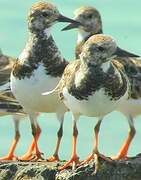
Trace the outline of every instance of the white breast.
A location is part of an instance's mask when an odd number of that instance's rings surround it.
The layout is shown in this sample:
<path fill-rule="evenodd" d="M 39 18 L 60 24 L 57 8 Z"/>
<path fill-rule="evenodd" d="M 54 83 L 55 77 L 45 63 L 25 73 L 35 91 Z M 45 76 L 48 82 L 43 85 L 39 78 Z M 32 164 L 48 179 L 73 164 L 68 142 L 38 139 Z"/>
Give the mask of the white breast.
<path fill-rule="evenodd" d="M 127 99 L 128 95 L 127 93 L 122 97 L 118 100 L 116 101 L 112 100 L 111 101 L 109 97 L 105 95 L 104 90 L 102 89 L 96 92 L 95 93 L 94 95 L 90 96 L 89 96 L 88 100 L 79 100 L 74 97 L 70 94 L 69 93 L 67 88 L 66 87 L 63 89 L 64 101 L 65 104 L 72 112 L 81 114 L 82 115 L 90 116 L 95 117 L 101 117 L 113 111 L 123 102 Z"/>
<path fill-rule="evenodd" d="M 123 105 L 119 106 L 118 110 L 124 114 L 126 115 L 129 114 L 133 117 L 135 117 L 139 115 L 141 115 L 141 98 L 137 99 L 129 99 L 125 102 L 124 103 Z"/>
<path fill-rule="evenodd" d="M 42 96 L 42 93 L 46 91 L 49 91 L 55 88 L 58 83 L 60 79 L 61 78 L 56 78 L 45 74 L 45 69 L 42 64 L 33 72 L 33 75 L 29 78 L 25 77 L 25 78 L 20 80 L 11 75 L 11 89 L 15 96 L 24 108 L 27 110 L 38 112 L 55 112 L 59 105 L 60 107 L 62 104 L 58 98 L 58 95 L 55 93 L 48 96 Z"/>

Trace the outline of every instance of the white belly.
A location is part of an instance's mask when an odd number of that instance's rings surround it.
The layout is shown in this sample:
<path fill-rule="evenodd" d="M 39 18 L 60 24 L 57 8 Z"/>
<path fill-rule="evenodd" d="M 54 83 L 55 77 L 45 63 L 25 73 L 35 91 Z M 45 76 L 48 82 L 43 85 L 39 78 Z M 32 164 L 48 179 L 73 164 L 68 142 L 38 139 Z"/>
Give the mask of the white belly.
<path fill-rule="evenodd" d="M 124 105 L 119 107 L 118 110 L 124 114 L 127 115 L 125 114 L 129 114 L 133 117 L 137 117 L 135 116 L 141 115 L 141 98 L 137 99 L 128 99 L 124 104 Z"/>
<path fill-rule="evenodd" d="M 25 77 L 25 78 L 20 80 L 11 75 L 11 88 L 13 93 L 17 99 L 25 109 L 26 111 L 41 112 L 55 112 L 58 107 L 62 106 L 64 107 L 63 102 L 62 104 L 58 98 L 58 95 L 55 93 L 48 96 L 43 96 L 42 93 L 54 89 L 58 83 L 60 79 L 61 78 L 55 78 L 45 74 L 45 71 L 43 66 L 41 64 L 38 69 L 34 71 L 33 75 L 29 78 Z"/>
<path fill-rule="evenodd" d="M 88 101 L 86 100 L 79 100 L 69 94 L 67 89 L 66 86 L 63 90 L 64 100 L 65 105 L 74 113 L 80 113 L 78 114 L 94 117 L 102 117 L 107 114 L 113 111 L 123 102 L 126 100 L 128 96 L 127 93 L 121 98 L 119 100 L 115 101 L 114 100 L 112 101 L 105 95 L 103 90 L 102 89 L 94 94 L 94 95 L 89 97 Z"/>

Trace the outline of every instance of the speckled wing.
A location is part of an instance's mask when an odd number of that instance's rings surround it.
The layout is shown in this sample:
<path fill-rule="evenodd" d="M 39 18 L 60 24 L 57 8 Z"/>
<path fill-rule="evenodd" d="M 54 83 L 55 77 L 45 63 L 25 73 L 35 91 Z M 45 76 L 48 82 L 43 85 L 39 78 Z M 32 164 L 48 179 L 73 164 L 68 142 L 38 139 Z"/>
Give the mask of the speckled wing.
<path fill-rule="evenodd" d="M 75 74 L 79 68 L 80 66 L 80 60 L 76 60 L 74 61 L 69 63 L 65 69 L 62 77 L 59 83 L 57 90 L 58 90 L 60 99 L 63 100 L 63 95 L 62 93 L 63 89 L 65 86 L 69 89 L 70 89 L 70 85 L 71 87 L 73 80 L 74 82 Z"/>
<path fill-rule="evenodd" d="M 8 91 L 2 92 L 0 94 L 0 115 L 5 115 L 14 114 L 18 114 L 25 115 L 25 112 L 24 112 L 22 107 L 17 101 L 12 94 L 11 91 L 6 90 Z"/>
<path fill-rule="evenodd" d="M 9 82 L 10 78 L 10 73 L 11 75 L 12 68 L 16 60 L 15 58 L 10 57 L 3 55 L 1 56 L 0 57 L 0 86 L 4 85 Z"/>
<path fill-rule="evenodd" d="M 133 99 L 137 99 L 141 97 L 141 59 L 134 58 L 128 57 L 129 58 L 124 57 L 126 58 L 117 58 L 115 59 L 117 60 L 113 61 L 115 65 L 120 66 L 122 66 L 122 69 L 127 76 L 129 80 L 131 87 L 131 96 L 129 96 Z"/>
<path fill-rule="evenodd" d="M 12 93 L 10 87 L 10 76 L 12 69 L 13 66 L 16 60 L 15 58 L 10 57 L 3 55 L 1 56 L 0 57 L 0 115 L 13 114 L 11 113 L 18 114 L 25 114 L 22 107 L 20 105 L 15 98 Z"/>

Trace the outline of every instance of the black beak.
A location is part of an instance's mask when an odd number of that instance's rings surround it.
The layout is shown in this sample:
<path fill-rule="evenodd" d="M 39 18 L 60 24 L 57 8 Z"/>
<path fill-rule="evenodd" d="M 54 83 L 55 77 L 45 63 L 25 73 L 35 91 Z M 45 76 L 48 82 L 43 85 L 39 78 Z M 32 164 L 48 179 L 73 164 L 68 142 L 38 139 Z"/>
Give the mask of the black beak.
<path fill-rule="evenodd" d="M 79 28 L 80 25 L 81 27 L 81 23 L 76 21 L 76 22 L 71 23 L 62 29 L 62 31 L 71 30 L 69 29 Z"/>
<path fill-rule="evenodd" d="M 120 57 L 140 57 L 140 56 L 129 52 L 118 47 L 117 46 L 116 52 L 114 54 Z"/>
<path fill-rule="evenodd" d="M 78 22 L 74 20 L 64 16 L 60 14 L 58 18 L 57 17 L 57 21 L 62 22 L 76 23 L 78 23 Z"/>

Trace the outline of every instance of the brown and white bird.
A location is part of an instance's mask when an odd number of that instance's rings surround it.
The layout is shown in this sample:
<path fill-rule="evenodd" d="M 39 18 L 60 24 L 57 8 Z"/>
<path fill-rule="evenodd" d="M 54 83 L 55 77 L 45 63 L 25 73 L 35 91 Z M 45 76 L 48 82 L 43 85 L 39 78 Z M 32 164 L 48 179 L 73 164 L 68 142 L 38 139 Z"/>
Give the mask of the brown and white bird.
<path fill-rule="evenodd" d="M 18 142 L 20 138 L 20 135 L 19 124 L 21 120 L 22 119 L 26 117 L 26 115 L 23 109 L 13 96 L 13 95 L 10 89 L 10 75 L 14 62 L 15 64 L 16 58 L 14 58 L 4 55 L 0 49 L 0 116 L 11 115 L 13 119 L 15 131 L 15 137 L 11 147 L 7 156 L 0 158 L 0 160 L 11 160 L 15 158 L 14 152 L 16 148 Z"/>
<path fill-rule="evenodd" d="M 101 34 L 92 36 L 88 39 L 84 45 L 79 59 L 69 64 L 65 69 L 62 77 L 59 83 L 54 90 L 42 94 L 49 96 L 54 93 L 58 92 L 60 98 L 65 104 L 69 108 L 73 115 L 73 146 L 72 159 L 59 169 L 64 169 L 68 167 L 72 163 L 79 164 L 79 158 L 76 151 L 77 137 L 78 133 L 77 126 L 77 122 L 80 116 L 83 115 L 91 117 L 97 117 L 100 119 L 97 125 L 97 129 L 99 127 L 101 119 L 107 114 L 115 110 L 119 107 L 124 106 L 129 97 L 130 93 L 130 85 L 128 79 L 124 74 L 121 69 L 113 64 L 112 61 L 116 56 L 127 56 L 132 54 L 119 48 L 113 38 L 106 35 Z M 98 160 L 98 156 L 104 157 L 103 155 L 99 154 L 97 145 L 98 141 L 97 132 L 96 135 L 96 143 L 91 154 L 85 162 L 86 163 L 91 160 L 95 158 Z"/>
<path fill-rule="evenodd" d="M 14 66 L 11 75 L 11 88 L 13 93 L 24 109 L 29 115 L 31 123 L 32 131 L 34 138 L 37 159 L 41 157 L 37 142 L 37 124 L 34 118 L 38 112 L 56 113 L 58 119 L 60 123 L 60 127 L 58 133 L 58 139 L 55 154 L 48 160 L 52 161 L 59 160 L 58 153 L 59 147 L 63 132 L 63 128 L 64 114 L 68 110 L 63 103 L 59 101 L 57 93 L 48 97 L 44 97 L 41 95 L 44 91 L 53 89 L 58 83 L 66 66 L 68 63 L 62 56 L 51 34 L 51 30 L 53 25 L 58 22 L 77 22 L 66 17 L 61 14 L 58 10 L 53 4 L 41 1 L 36 3 L 31 7 L 28 18 L 29 39 L 24 50 L 23 51 Z"/>
<path fill-rule="evenodd" d="M 131 56 L 127 57 L 116 57 L 113 61 L 114 65 L 122 67 L 124 72 L 127 76 L 130 82 L 131 86 L 131 95 L 128 101 L 127 102 L 126 106 L 122 107 L 119 109 L 127 118 L 129 126 L 129 132 L 128 137 L 118 154 L 117 156 L 111 158 L 116 159 L 126 158 L 128 153 L 128 150 L 136 131 L 134 125 L 134 123 L 133 118 L 140 114 L 140 108 L 141 108 L 140 104 L 141 100 L 140 101 L 141 95 L 141 62 L 139 58 L 133 57 L 131 57 L 135 55 L 132 54 Z M 65 27 L 63 30 L 70 30 L 68 29 L 78 28 L 78 35 L 76 48 L 75 52 L 76 58 L 78 58 L 82 50 L 83 46 L 87 39 L 93 35 L 97 34 L 101 34 L 103 32 L 101 16 L 99 12 L 96 8 L 92 7 L 81 7 L 75 11 L 75 19 L 81 23 L 81 25 L 74 24 L 72 23 Z M 100 128 L 99 122 L 101 122 L 101 119 L 96 126 L 95 129 L 98 138 L 99 126 Z"/>

